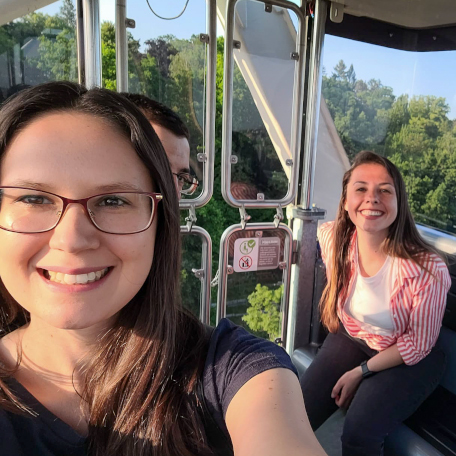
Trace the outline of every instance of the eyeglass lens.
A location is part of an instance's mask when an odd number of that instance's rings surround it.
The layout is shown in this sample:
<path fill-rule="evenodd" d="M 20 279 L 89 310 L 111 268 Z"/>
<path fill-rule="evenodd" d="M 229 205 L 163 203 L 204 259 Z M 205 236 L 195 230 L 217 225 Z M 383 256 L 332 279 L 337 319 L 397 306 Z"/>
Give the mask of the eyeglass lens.
<path fill-rule="evenodd" d="M 0 189 L 0 226 L 8 230 L 23 233 L 33 233 L 47 231 L 55 227 L 61 217 L 63 208 L 63 200 L 55 195 L 45 192 L 27 189 L 9 188 Z M 150 225 L 154 212 L 154 198 L 148 195 L 137 193 L 117 193 L 96 196 L 88 200 L 87 205 L 90 218 L 98 229 L 115 234 L 127 234 L 144 230 Z"/>

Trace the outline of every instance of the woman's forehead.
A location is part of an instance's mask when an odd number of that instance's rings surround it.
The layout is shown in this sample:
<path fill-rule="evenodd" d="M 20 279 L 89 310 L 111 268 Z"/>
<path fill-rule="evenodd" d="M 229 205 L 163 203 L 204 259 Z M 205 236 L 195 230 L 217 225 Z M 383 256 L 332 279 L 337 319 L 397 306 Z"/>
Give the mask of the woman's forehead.
<path fill-rule="evenodd" d="M 385 167 L 379 164 L 373 163 L 368 163 L 360 165 L 353 169 L 350 179 L 350 183 L 361 182 L 369 182 L 374 181 L 377 183 L 388 183 L 394 186 L 394 181 L 393 179 Z"/>
<path fill-rule="evenodd" d="M 33 121 L 16 136 L 8 148 L 3 158 L 0 173 L 1 185 L 8 185 L 4 180 L 18 179 L 52 182 L 58 186 L 73 185 L 86 185 L 90 187 L 111 184 L 118 181 L 129 183 L 147 191 L 152 191 L 152 184 L 148 170 L 139 157 L 128 139 L 109 123 L 92 115 L 73 112 L 60 112 L 46 115 Z"/>

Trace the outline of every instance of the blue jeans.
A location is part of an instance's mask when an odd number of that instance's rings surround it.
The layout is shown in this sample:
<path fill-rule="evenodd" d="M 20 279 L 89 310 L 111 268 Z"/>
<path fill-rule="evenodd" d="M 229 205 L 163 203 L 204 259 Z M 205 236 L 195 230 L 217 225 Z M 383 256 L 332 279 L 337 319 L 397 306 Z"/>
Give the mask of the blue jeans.
<path fill-rule="evenodd" d="M 445 364 L 445 355 L 438 347 L 434 347 L 429 355 L 413 366 L 401 365 L 380 372 L 362 381 L 347 412 L 341 439 L 342 443 L 343 456 L 382 456 L 385 437 L 411 415 L 436 387 L 443 375 Z M 362 361 L 374 356 L 377 352 L 371 349 L 362 341 L 349 336 L 341 325 L 338 333 L 328 335 L 314 360 L 300 380 L 307 413 L 314 431 L 339 408 L 331 397 L 332 389 L 340 377 L 346 372 L 359 365 Z"/>

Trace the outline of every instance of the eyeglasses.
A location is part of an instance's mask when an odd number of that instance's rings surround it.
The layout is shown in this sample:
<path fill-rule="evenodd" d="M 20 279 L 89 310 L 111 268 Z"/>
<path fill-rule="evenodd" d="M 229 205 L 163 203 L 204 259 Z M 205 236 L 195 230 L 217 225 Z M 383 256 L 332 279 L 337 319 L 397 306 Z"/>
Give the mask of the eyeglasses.
<path fill-rule="evenodd" d="M 196 190 L 199 184 L 198 179 L 194 176 L 188 173 L 172 173 L 177 177 L 178 189 L 181 194 L 188 195 L 192 195 Z"/>
<path fill-rule="evenodd" d="M 53 193 L 28 188 L 16 187 L 0 187 L 0 228 L 9 231 L 19 233 L 40 233 L 49 231 L 55 228 L 60 221 L 66 209 L 69 204 L 81 204 L 95 227 L 103 232 L 113 234 L 133 234 L 147 230 L 153 221 L 158 203 L 163 198 L 161 194 L 141 192 L 115 192 L 95 195 L 84 199 L 74 200 L 63 197 Z"/>

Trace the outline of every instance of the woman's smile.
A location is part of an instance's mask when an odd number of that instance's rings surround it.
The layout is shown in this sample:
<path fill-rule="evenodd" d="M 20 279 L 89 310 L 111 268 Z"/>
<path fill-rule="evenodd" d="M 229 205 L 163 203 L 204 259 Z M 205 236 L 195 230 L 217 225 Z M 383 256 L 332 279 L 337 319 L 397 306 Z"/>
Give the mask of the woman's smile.
<path fill-rule="evenodd" d="M 370 234 L 380 235 L 386 237 L 390 226 L 396 218 L 397 214 L 397 198 L 393 180 L 384 167 L 378 164 L 363 164 L 354 169 L 347 185 L 345 205 L 345 209 L 348 213 L 350 219 L 357 229 Z"/>
<path fill-rule="evenodd" d="M 69 203 L 53 229 L 36 233 L 22 233 L 0 230 L 0 244 L 2 251 L 0 262 L 0 274 L 3 282 L 14 299 L 30 312 L 32 320 L 37 317 L 50 325 L 63 329 L 81 329 L 104 323 L 130 302 L 144 284 L 152 265 L 155 237 L 156 221 L 142 232 L 121 235 L 100 231 L 91 218 L 90 210 L 99 211 L 94 217 L 108 231 L 123 228 L 118 216 L 133 207 L 135 200 L 128 199 L 128 192 L 153 192 L 154 188 L 148 171 L 127 139 L 100 120 L 87 114 L 73 113 L 58 113 L 38 118 L 18 133 L 4 155 L 1 170 L 1 186 L 16 188 L 5 192 L 9 206 L 2 208 L 13 217 L 21 214 L 20 223 L 27 229 L 34 226 L 47 228 L 53 221 L 54 214 L 59 214 L 59 195 L 70 200 L 86 199 L 96 195 L 113 194 L 110 198 L 97 199 L 89 211 L 79 203 Z M 139 211 L 146 207 L 150 210 L 150 205 L 137 206 Z M 25 191 L 18 191 L 17 187 L 25 187 Z M 132 218 L 121 216 L 128 222 Z M 146 213 L 145 221 L 151 219 Z"/>
<path fill-rule="evenodd" d="M 90 291 L 102 286 L 107 280 L 109 275 L 113 269 L 113 267 L 96 268 L 84 268 L 84 270 L 75 271 L 72 273 L 61 272 L 67 268 L 52 267 L 48 269 L 42 268 L 37 268 L 38 272 L 45 282 L 53 291 L 58 292 L 74 293 Z"/>

